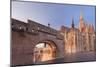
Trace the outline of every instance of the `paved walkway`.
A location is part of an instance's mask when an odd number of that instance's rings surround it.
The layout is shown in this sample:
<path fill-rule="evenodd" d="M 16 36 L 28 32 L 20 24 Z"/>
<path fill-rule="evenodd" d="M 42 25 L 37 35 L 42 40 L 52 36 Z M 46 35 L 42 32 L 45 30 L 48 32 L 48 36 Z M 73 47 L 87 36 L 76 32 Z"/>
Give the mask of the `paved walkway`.
<path fill-rule="evenodd" d="M 38 64 L 45 64 L 58 63 L 66 63 L 79 62 L 83 62 L 96 61 L 96 53 L 94 52 L 83 52 L 79 53 L 71 54 L 66 54 L 66 56 L 62 58 L 60 58 L 53 60 L 43 62 L 35 63 Z"/>

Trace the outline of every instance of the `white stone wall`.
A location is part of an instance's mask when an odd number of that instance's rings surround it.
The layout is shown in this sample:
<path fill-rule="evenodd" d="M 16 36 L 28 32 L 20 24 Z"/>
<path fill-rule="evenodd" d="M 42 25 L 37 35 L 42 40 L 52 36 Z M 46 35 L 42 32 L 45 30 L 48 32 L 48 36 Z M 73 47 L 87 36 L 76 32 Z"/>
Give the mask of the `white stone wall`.
<path fill-rule="evenodd" d="M 72 31 L 71 31 L 67 33 L 66 32 L 65 41 L 65 49 L 67 53 L 71 53 L 78 52 L 90 51 L 91 49 L 91 51 L 95 50 L 95 44 L 96 46 L 95 39 L 95 34 L 93 33 L 90 34 L 85 32 L 86 33 L 79 32 L 75 32 L 74 30 Z M 72 44 L 73 44 L 73 45 L 72 46 Z"/>

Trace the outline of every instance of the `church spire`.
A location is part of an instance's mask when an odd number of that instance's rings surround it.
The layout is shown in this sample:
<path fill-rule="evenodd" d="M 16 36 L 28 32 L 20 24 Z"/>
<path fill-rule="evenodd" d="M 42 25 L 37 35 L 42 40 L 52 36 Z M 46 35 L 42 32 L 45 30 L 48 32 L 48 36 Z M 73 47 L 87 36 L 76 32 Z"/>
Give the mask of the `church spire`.
<path fill-rule="evenodd" d="M 83 13 L 81 11 L 79 19 L 79 28 L 80 32 L 83 32 L 83 28 L 85 31 L 85 24 L 83 18 Z"/>
<path fill-rule="evenodd" d="M 71 27 L 74 28 L 74 19 L 72 17 L 72 22 Z"/>
<path fill-rule="evenodd" d="M 94 28 L 93 24 L 90 24 L 89 27 L 89 32 L 94 33 Z"/>
<path fill-rule="evenodd" d="M 83 21 L 83 13 L 81 11 L 80 16 L 80 20 Z"/>

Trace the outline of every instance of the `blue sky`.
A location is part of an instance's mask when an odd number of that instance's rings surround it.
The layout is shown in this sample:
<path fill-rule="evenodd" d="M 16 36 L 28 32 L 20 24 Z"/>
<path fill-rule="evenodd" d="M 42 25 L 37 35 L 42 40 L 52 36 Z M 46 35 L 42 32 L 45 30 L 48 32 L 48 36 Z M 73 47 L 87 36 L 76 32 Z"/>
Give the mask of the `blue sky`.
<path fill-rule="evenodd" d="M 62 4 L 47 3 L 31 2 L 27 2 L 13 1 L 12 4 L 12 12 L 11 17 L 19 20 L 27 22 L 27 19 L 30 19 L 37 22 L 47 26 L 49 22 L 51 26 L 51 27 L 55 29 L 61 29 L 59 28 L 63 25 L 69 27 L 70 27 L 72 18 L 73 16 L 74 20 L 75 26 L 78 27 L 80 14 L 81 12 L 83 15 L 84 20 L 86 23 L 93 24 L 95 27 L 95 6 L 88 6 L 84 5 L 86 6 L 78 5 Z"/>

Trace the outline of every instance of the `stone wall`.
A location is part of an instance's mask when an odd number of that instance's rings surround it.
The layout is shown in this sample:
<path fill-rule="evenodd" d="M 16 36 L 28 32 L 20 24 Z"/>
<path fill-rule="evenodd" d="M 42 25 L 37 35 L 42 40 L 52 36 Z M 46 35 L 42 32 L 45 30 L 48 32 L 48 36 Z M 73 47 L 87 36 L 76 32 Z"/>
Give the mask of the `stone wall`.
<path fill-rule="evenodd" d="M 11 56 L 12 62 L 11 60 L 12 65 L 21 65 L 34 64 L 33 61 L 33 50 L 36 44 L 40 43 L 38 42 L 50 41 L 54 42 L 57 49 L 57 54 L 56 58 L 60 58 L 64 56 L 64 42 L 63 37 L 59 32 L 59 31 L 53 29 L 47 26 L 45 26 L 36 22 L 29 20 L 28 19 L 28 23 L 23 22 L 15 19 L 10 20 L 12 21 L 11 30 L 12 28 L 11 35 L 12 35 L 11 38 L 11 52 L 12 50 L 11 54 L 12 58 Z"/>

